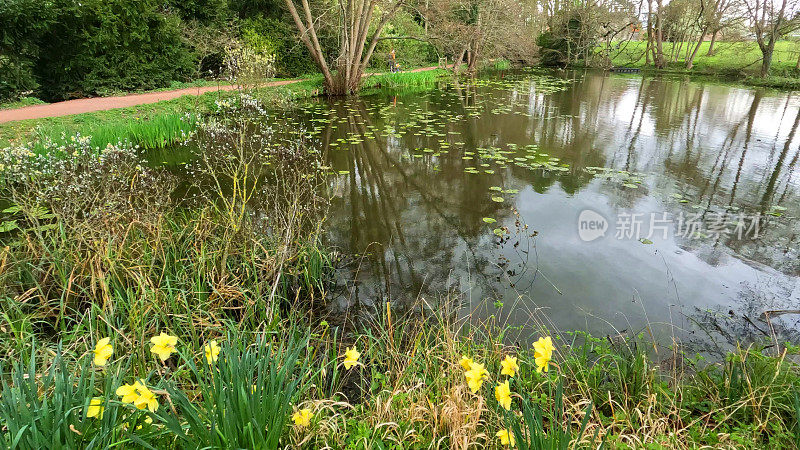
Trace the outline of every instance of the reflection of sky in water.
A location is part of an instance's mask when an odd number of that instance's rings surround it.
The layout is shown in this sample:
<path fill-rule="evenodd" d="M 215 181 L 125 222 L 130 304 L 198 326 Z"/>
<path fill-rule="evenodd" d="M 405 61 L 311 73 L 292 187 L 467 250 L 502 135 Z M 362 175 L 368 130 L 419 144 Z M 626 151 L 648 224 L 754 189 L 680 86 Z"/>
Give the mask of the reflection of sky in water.
<path fill-rule="evenodd" d="M 565 91 L 543 94 L 529 83 L 456 88 L 397 96 L 377 95 L 358 102 L 333 104 L 334 117 L 350 119 L 325 128 L 320 138 L 334 169 L 350 171 L 340 177 L 329 224 L 331 241 L 347 252 L 368 255 L 351 261 L 344 271 L 358 274 L 359 283 L 349 284 L 341 302 L 349 305 L 357 298 L 366 303 L 387 298 L 407 302 L 420 295 L 432 299 L 454 289 L 475 307 L 487 298 L 505 300 L 502 313 L 491 305 L 479 309 L 477 315 L 500 314 L 526 318 L 526 311 L 540 306 L 559 328 L 608 332 L 612 326 L 638 332 L 645 323 L 669 323 L 687 330 L 704 312 L 753 311 L 796 305 L 800 298 L 797 232 L 800 138 L 795 136 L 800 120 L 800 101 L 787 94 L 669 80 L 611 77 L 589 74 L 580 77 Z M 620 213 L 652 213 L 715 215 L 761 214 L 760 239 L 729 236 L 696 238 L 653 236 L 650 246 L 633 239 L 615 240 L 615 220 Z M 491 165 L 495 173 L 469 174 L 463 170 L 479 163 L 463 159 L 464 152 L 492 146 L 505 149 L 507 144 L 532 145 L 570 165 L 566 172 L 550 172 L 509 165 L 505 169 Z M 576 217 L 587 207 L 610 219 L 608 235 L 592 243 L 579 240 Z M 399 134 L 331 148 L 325 144 L 371 129 L 382 130 L 391 124 Z M 433 111 L 432 127 L 446 135 L 442 137 L 421 129 L 403 130 L 402 125 L 420 111 Z M 627 175 L 610 180 L 584 169 L 597 166 L 627 171 Z M 519 189 L 503 203 L 492 202 L 490 186 Z M 501 224 L 510 228 L 510 240 L 499 246 L 491 229 Z M 512 205 L 531 230 L 516 235 Z M 440 140 L 452 144 L 447 154 L 422 153 L 423 148 L 440 149 Z M 626 177 L 641 178 L 639 188 L 625 187 Z M 485 225 L 482 217 L 496 217 L 498 225 Z M 539 233 L 536 238 L 525 238 L 533 229 Z M 468 117 L 477 110 L 481 117 Z"/>

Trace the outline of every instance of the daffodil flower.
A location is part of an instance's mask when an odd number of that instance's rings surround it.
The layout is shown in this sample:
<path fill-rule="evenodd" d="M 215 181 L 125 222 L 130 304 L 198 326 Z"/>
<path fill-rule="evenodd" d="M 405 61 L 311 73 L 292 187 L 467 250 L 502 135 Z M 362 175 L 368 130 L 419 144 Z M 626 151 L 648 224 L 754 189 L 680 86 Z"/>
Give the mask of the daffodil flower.
<path fill-rule="evenodd" d="M 498 402 L 504 409 L 509 410 L 511 409 L 512 398 L 511 397 L 511 392 L 508 379 L 504 382 L 498 384 L 495 388 L 495 397 Z"/>
<path fill-rule="evenodd" d="M 497 432 L 496 435 L 500 440 L 501 445 L 511 447 L 515 447 L 515 438 L 513 432 L 507 429 L 504 429 Z"/>
<path fill-rule="evenodd" d="M 157 410 L 159 405 L 154 393 L 147 388 L 143 380 L 137 380 L 133 385 L 125 384 L 117 388 L 116 394 L 121 397 L 121 402 L 132 404 L 139 409 L 147 409 L 153 413 Z"/>
<path fill-rule="evenodd" d="M 97 342 L 93 351 L 94 355 L 94 364 L 101 367 L 105 365 L 113 353 L 113 347 L 110 343 L 110 337 L 106 337 L 101 339 Z"/>
<path fill-rule="evenodd" d="M 314 415 L 309 409 L 302 409 L 297 411 L 293 414 L 292 419 L 295 425 L 301 427 L 307 427 L 309 426 Z"/>
<path fill-rule="evenodd" d="M 152 412 L 155 412 L 158 408 L 159 405 L 154 393 L 144 386 L 143 385 L 139 396 L 134 402 L 134 406 L 139 409 L 147 409 Z"/>
<path fill-rule="evenodd" d="M 464 370 L 467 371 L 471 369 L 472 368 L 473 360 L 470 358 L 464 355 L 463 354 L 459 363 Z"/>
<path fill-rule="evenodd" d="M 99 397 L 95 397 L 90 400 L 90 402 L 86 412 L 86 417 L 89 418 L 95 417 L 102 420 L 104 409 L 103 402 L 103 398 Z"/>
<path fill-rule="evenodd" d="M 350 369 L 357 364 L 360 354 L 357 350 L 355 346 L 351 348 L 347 348 L 345 355 L 344 363 L 345 369 L 349 370 Z"/>
<path fill-rule="evenodd" d="M 506 375 L 510 377 L 514 377 L 519 371 L 518 358 L 508 355 L 507 355 L 503 361 L 501 361 L 501 368 L 502 366 L 501 374 Z"/>
<path fill-rule="evenodd" d="M 126 403 L 133 403 L 139 396 L 137 388 L 133 385 L 128 384 L 124 384 L 116 389 L 116 395 L 121 396 L 121 402 Z"/>
<path fill-rule="evenodd" d="M 548 366 L 551 360 L 554 349 L 550 336 L 542 338 L 533 343 L 535 363 L 537 367 L 537 373 L 548 372 Z"/>
<path fill-rule="evenodd" d="M 154 345 L 151 348 L 151 352 L 157 355 L 162 361 L 166 361 L 175 350 L 178 338 L 167 334 L 161 331 L 160 335 L 152 337 L 149 341 Z"/>
<path fill-rule="evenodd" d="M 220 348 L 215 339 L 206 344 L 204 347 L 205 356 L 208 364 L 213 364 L 218 358 L 220 352 Z"/>
<path fill-rule="evenodd" d="M 473 362 L 471 369 L 464 373 L 467 380 L 468 385 L 472 393 L 476 393 L 481 387 L 484 381 L 489 375 L 483 364 Z"/>

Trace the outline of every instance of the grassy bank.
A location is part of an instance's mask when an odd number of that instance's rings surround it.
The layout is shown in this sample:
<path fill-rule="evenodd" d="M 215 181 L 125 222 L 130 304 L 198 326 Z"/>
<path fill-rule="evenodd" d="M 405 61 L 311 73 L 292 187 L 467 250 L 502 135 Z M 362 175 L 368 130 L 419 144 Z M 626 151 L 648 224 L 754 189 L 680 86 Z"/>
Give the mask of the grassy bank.
<path fill-rule="evenodd" d="M 132 136 L 131 127 L 138 131 L 132 134 L 163 136 L 170 143 L 182 140 L 187 127 L 174 128 L 176 118 L 188 115 L 200 117 L 219 111 L 220 104 L 239 95 L 239 91 L 220 91 L 207 93 L 199 96 L 184 96 L 176 99 L 150 104 L 67 116 L 11 122 L 0 124 L 0 146 L 18 145 L 50 139 L 54 143 L 64 142 L 77 134 L 94 136 L 99 140 L 116 143 Z M 277 106 L 293 99 L 319 95 L 322 80 L 318 77 L 282 86 L 258 88 L 250 90 L 253 95 L 261 98 L 266 102 Z M 131 144 L 137 145 L 145 143 L 134 139 Z"/>
<path fill-rule="evenodd" d="M 764 79 L 758 78 L 762 56 L 756 42 L 716 42 L 712 55 L 707 55 L 710 42 L 702 42 L 691 71 L 685 68 L 686 47 L 695 43 L 665 42 L 663 51 L 668 62 L 667 68 L 660 72 L 680 73 L 723 77 L 737 79 L 749 85 L 793 89 L 800 87 L 800 75 L 795 68 L 799 56 L 800 47 L 797 43 L 788 41 L 778 41 L 776 45 L 770 77 Z M 621 42 L 619 48 L 610 50 L 611 64 L 616 67 L 633 67 L 655 71 L 651 65 L 645 65 L 646 41 Z M 674 53 L 678 58 L 669 58 Z"/>
<path fill-rule="evenodd" d="M 186 120 L 187 117 L 199 118 L 217 112 L 221 104 L 239 95 L 239 91 L 222 91 L 208 93 L 198 96 L 186 96 L 153 104 L 59 117 L 12 122 L 0 124 L 0 148 L 13 145 L 49 143 L 48 146 L 61 145 L 77 134 L 93 137 L 95 147 L 103 147 L 107 144 L 128 140 L 134 145 L 153 147 L 178 142 L 185 139 L 186 134 L 194 130 L 196 120 Z M 248 93 L 271 106 L 278 107 L 291 100 L 319 95 L 323 86 L 321 76 L 314 76 L 299 82 L 281 86 L 247 89 Z M 417 88 L 432 84 L 444 73 L 442 69 L 420 72 L 407 72 L 371 75 L 365 78 L 364 89 L 385 88 Z"/>

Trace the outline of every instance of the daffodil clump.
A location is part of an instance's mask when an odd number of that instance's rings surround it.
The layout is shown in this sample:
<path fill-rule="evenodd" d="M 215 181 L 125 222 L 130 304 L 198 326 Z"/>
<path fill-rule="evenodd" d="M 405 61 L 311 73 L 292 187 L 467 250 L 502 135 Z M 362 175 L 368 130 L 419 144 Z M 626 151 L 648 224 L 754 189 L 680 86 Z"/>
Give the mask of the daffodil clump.
<path fill-rule="evenodd" d="M 116 393 L 121 399 L 123 403 L 133 404 L 136 408 L 141 410 L 146 409 L 153 413 L 158 409 L 159 405 L 154 393 L 146 386 L 144 380 L 138 380 L 131 384 L 125 384 L 116 389 Z"/>
<path fill-rule="evenodd" d="M 292 420 L 296 426 L 301 427 L 307 427 L 311 424 L 311 420 L 315 415 L 308 409 L 301 409 L 297 411 L 292 415 Z"/>
<path fill-rule="evenodd" d="M 220 348 L 216 340 L 213 340 L 204 346 L 204 351 L 207 363 L 212 364 L 216 362 L 218 358 L 220 352 Z"/>
<path fill-rule="evenodd" d="M 115 392 L 120 398 L 121 402 L 133 405 L 136 409 L 154 412 L 158 410 L 159 403 L 154 392 L 147 387 L 144 380 L 137 380 L 132 384 L 124 384 L 118 387 Z M 176 351 L 177 337 L 162 333 L 151 338 L 151 352 L 157 355 L 163 361 L 169 358 L 172 353 Z M 114 350 L 110 337 L 104 337 L 97 341 L 92 352 L 94 364 L 99 367 L 105 367 L 113 354 Z M 101 419 L 105 410 L 104 399 L 100 397 L 93 397 L 86 410 L 86 417 Z M 220 349 L 214 340 L 206 346 L 206 356 L 210 363 L 215 361 Z"/>
<path fill-rule="evenodd" d="M 500 375 L 508 378 L 496 384 L 494 391 L 496 401 L 500 407 L 511 412 L 514 394 L 511 388 L 510 381 L 520 373 L 520 367 L 518 357 L 507 354 L 504 359 L 500 361 Z M 483 364 L 475 362 L 472 358 L 462 354 L 459 364 L 463 370 L 468 387 L 473 394 L 477 394 L 485 381 L 489 378 L 490 374 Z M 543 373 L 548 371 L 554 349 L 550 336 L 541 338 L 534 343 L 534 362 L 537 373 Z M 507 429 L 497 431 L 496 435 L 502 446 L 515 447 L 516 443 L 513 433 Z"/>
<path fill-rule="evenodd" d="M 357 350 L 355 346 L 347 349 L 344 356 L 344 362 L 343 362 L 345 369 L 349 370 L 353 367 L 358 364 L 358 361 L 360 357 L 360 353 Z"/>
<path fill-rule="evenodd" d="M 547 337 L 541 338 L 533 344 L 535 363 L 537 368 L 537 372 L 541 373 L 543 372 L 547 372 L 549 364 L 552 358 L 552 354 L 554 350 L 552 340 L 549 336 Z"/>

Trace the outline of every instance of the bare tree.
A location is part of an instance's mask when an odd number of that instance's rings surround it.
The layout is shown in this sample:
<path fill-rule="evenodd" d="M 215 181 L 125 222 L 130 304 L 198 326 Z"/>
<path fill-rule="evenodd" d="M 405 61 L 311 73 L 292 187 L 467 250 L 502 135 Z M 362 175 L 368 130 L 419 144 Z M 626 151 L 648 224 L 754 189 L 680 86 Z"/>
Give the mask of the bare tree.
<path fill-rule="evenodd" d="M 686 68 L 691 71 L 694 60 L 705 37 L 709 32 L 713 33 L 711 48 L 722 26 L 724 16 L 733 3 L 733 0 L 699 0 L 700 6 L 700 12 L 698 16 L 700 31 L 697 42 L 686 61 Z"/>
<path fill-rule="evenodd" d="M 504 57 L 517 60 L 531 60 L 535 51 L 534 38 L 534 14 L 527 4 L 518 0 L 429 0 L 422 11 L 428 25 L 428 40 L 442 52 L 453 56 L 455 69 L 463 62 L 467 63 L 468 71 L 473 72 L 477 69 L 478 61 L 485 56 L 494 57 Z"/>
<path fill-rule="evenodd" d="M 646 63 L 649 63 L 650 54 L 648 51 L 652 53 L 653 63 L 655 67 L 660 69 L 665 67 L 665 62 L 662 43 L 663 41 L 663 27 L 662 18 L 663 4 L 662 0 L 656 0 L 657 8 L 655 12 L 653 10 L 653 0 L 647 0 L 648 7 L 647 18 L 647 40 L 646 51 Z"/>
<path fill-rule="evenodd" d="M 358 92 L 361 85 L 361 79 L 367 67 L 386 24 L 404 3 L 404 0 L 337 0 L 333 2 L 319 1 L 314 10 L 308 0 L 300 0 L 300 10 L 295 4 L 295 0 L 284 0 L 300 34 L 300 39 L 310 52 L 323 76 L 325 92 L 329 95 L 346 95 Z M 318 31 L 325 16 L 334 17 L 339 41 L 339 55 L 330 64 L 319 41 Z M 381 12 L 381 17 L 372 20 L 376 10 Z"/>
<path fill-rule="evenodd" d="M 798 28 L 798 20 L 788 17 L 789 12 L 794 12 L 798 5 L 798 0 L 744 0 L 749 20 L 762 55 L 761 76 L 766 77 L 769 73 L 776 42 L 781 36 Z"/>

